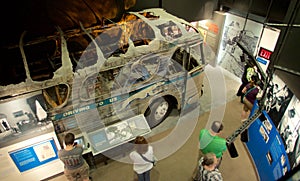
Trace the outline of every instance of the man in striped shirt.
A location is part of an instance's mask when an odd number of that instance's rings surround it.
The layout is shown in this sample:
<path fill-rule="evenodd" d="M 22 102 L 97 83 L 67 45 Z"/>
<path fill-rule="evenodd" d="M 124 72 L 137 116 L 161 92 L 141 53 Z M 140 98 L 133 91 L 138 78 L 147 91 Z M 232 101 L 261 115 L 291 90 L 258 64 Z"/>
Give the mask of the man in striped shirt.
<path fill-rule="evenodd" d="M 218 161 L 215 154 L 213 153 L 206 153 L 199 161 L 199 173 L 196 179 L 194 180 L 201 181 L 221 181 L 223 180 L 222 176 L 217 167 L 218 163 Z"/>

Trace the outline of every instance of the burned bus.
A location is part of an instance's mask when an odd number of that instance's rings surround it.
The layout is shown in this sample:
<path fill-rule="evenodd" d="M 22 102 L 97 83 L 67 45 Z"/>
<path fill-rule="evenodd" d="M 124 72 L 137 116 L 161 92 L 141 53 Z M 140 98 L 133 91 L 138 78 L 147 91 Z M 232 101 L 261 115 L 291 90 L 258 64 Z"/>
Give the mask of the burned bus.
<path fill-rule="evenodd" d="M 3 99 L 17 99 L 18 95 L 23 95 L 40 90 L 45 103 L 47 115 L 47 120 L 51 120 L 58 138 L 63 146 L 62 139 L 66 132 L 74 132 L 78 135 L 84 135 L 94 148 L 102 144 L 101 139 L 109 140 L 108 131 L 112 132 L 118 130 L 123 138 L 118 142 L 112 144 L 116 145 L 129 140 L 137 134 L 120 133 L 126 129 L 126 125 L 122 128 L 123 123 L 130 124 L 135 124 L 135 128 L 142 127 L 149 130 L 155 127 L 165 120 L 173 109 L 183 110 L 186 106 L 197 105 L 202 92 L 203 73 L 205 65 L 213 59 L 212 52 L 203 41 L 203 36 L 189 23 L 168 13 L 161 9 L 149 9 L 139 12 L 131 12 L 124 14 L 122 20 L 118 22 L 107 20 L 104 24 L 91 27 L 81 27 L 81 29 L 61 30 L 58 26 L 56 34 L 31 40 L 26 39 L 26 33 L 23 33 L 18 45 L 8 47 L 8 57 L 18 54 L 18 58 L 22 61 L 24 66 L 15 68 L 19 75 L 15 78 L 22 81 L 0 86 L 0 94 Z M 108 150 L 111 146 L 107 146 L 103 149 L 99 147 L 98 151 Z M 132 118 L 142 119 L 146 123 L 140 123 Z M 101 135 L 105 128 L 111 128 Z M 12 121 L 9 125 L 15 125 Z M 111 125 L 120 125 L 115 127 Z"/>

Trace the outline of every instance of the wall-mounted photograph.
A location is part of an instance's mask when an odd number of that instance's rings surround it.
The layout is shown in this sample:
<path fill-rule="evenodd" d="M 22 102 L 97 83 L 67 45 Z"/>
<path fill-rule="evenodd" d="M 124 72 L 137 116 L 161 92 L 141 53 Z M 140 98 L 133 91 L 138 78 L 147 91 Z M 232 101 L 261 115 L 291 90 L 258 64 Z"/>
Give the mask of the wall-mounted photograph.
<path fill-rule="evenodd" d="M 283 140 L 285 146 L 286 152 L 288 155 L 289 161 L 292 168 L 297 166 L 300 162 L 300 143 L 299 139 L 300 131 L 300 101 L 295 97 L 297 96 L 293 96 L 278 126 L 278 129 L 281 136 Z"/>

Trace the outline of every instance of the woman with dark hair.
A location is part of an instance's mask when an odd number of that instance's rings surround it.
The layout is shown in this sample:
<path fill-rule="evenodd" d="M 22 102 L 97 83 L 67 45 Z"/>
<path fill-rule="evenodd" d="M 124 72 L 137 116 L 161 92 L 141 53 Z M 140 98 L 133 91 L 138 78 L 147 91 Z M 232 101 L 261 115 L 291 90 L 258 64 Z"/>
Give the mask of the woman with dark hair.
<path fill-rule="evenodd" d="M 239 96 L 241 96 L 241 103 L 243 98 L 244 93 L 242 91 L 247 84 L 251 81 L 251 78 L 252 76 L 257 74 L 256 72 L 254 62 L 253 64 L 250 60 L 246 60 L 244 70 L 244 72 L 241 79 L 242 83 L 239 88 L 236 95 Z"/>
<path fill-rule="evenodd" d="M 150 181 L 150 172 L 153 167 L 154 161 L 155 161 L 154 157 L 153 150 L 152 146 L 149 145 L 147 140 L 142 136 L 137 136 L 134 142 L 135 144 L 135 151 L 131 152 L 129 156 L 133 162 L 133 169 L 137 175 L 138 179 L 138 181 Z"/>
<path fill-rule="evenodd" d="M 256 99 L 257 99 L 257 95 L 259 91 L 258 84 L 259 80 L 258 76 L 252 76 L 250 82 L 244 87 L 242 91 L 244 95 L 243 96 L 242 102 L 244 106 L 243 107 L 242 113 L 241 116 L 242 121 L 246 119 L 247 118 L 247 114 L 250 109 L 250 112 L 252 108 Z"/>

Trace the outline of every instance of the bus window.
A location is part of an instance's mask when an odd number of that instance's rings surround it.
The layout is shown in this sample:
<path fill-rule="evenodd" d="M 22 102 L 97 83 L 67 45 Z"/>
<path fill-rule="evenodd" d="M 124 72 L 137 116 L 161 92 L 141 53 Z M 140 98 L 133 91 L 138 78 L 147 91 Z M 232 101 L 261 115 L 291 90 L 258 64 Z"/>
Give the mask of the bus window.
<path fill-rule="evenodd" d="M 68 99 L 70 95 L 70 88 L 68 84 L 58 84 L 60 85 L 53 86 L 42 90 L 42 93 L 44 98 L 46 102 L 47 107 L 51 109 L 54 108 L 59 109 L 57 108 L 62 108 L 63 106 L 67 104 Z"/>
<path fill-rule="evenodd" d="M 173 60 L 184 67 L 189 72 L 200 67 L 201 65 L 205 65 L 206 63 L 205 59 L 203 57 L 210 51 L 203 53 L 203 49 L 208 50 L 210 49 L 202 48 L 202 43 L 199 43 L 199 44 L 189 47 L 190 48 L 186 50 L 181 48 L 182 49 L 177 49 L 174 53 L 172 57 L 172 61 Z"/>
<path fill-rule="evenodd" d="M 139 63 L 134 63 L 132 66 L 132 78 L 136 80 L 136 82 L 139 82 L 144 81 L 150 78 L 150 74 L 146 67 L 142 64 L 138 62 Z"/>
<path fill-rule="evenodd" d="M 87 53 L 85 52 L 86 55 L 81 56 L 86 48 L 87 48 L 91 41 L 88 37 L 87 39 L 86 36 L 80 35 L 81 36 L 77 36 L 71 37 L 66 40 L 67 42 L 67 47 L 70 54 L 70 58 L 72 62 L 73 66 L 73 71 L 75 71 L 75 69 L 81 69 L 90 65 L 96 64 L 95 63 L 96 61 L 94 60 L 93 59 L 91 63 L 87 58 Z"/>
<path fill-rule="evenodd" d="M 139 61 L 137 62 L 133 62 L 135 63 L 125 65 L 120 71 L 115 80 L 120 86 L 120 87 L 124 87 L 129 86 L 135 83 L 138 83 L 143 82 L 149 79 L 151 76 L 150 72 L 145 65 Z"/>
<path fill-rule="evenodd" d="M 151 12 L 144 12 L 142 13 L 138 13 L 140 14 L 147 18 L 151 20 L 154 20 L 159 19 L 159 16 L 153 14 L 155 13 Z"/>
<path fill-rule="evenodd" d="M 57 69 L 61 67 L 61 60 L 53 59 L 52 61 L 51 57 L 54 56 L 58 48 L 55 40 L 50 40 L 48 41 L 41 42 L 38 44 L 33 44 L 28 46 L 24 46 L 24 50 L 26 55 L 26 59 L 32 80 L 39 81 L 47 80 L 52 78 L 53 76 L 53 72 L 57 70 Z"/>
<path fill-rule="evenodd" d="M 154 32 L 150 26 L 140 19 L 138 20 L 127 22 L 127 27 L 130 29 L 132 29 L 132 31 L 128 31 L 129 36 L 130 38 L 133 42 L 135 46 L 148 45 L 155 37 Z"/>
<path fill-rule="evenodd" d="M 168 40 L 176 39 L 182 36 L 182 33 L 180 29 L 174 22 L 170 21 L 169 22 L 159 25 L 158 28 L 160 29 L 162 36 L 163 36 Z"/>
<path fill-rule="evenodd" d="M 173 55 L 172 58 L 174 60 L 180 65 L 181 65 L 188 71 L 190 70 L 188 61 L 188 54 L 186 50 L 182 49 L 177 49 Z"/>
<path fill-rule="evenodd" d="M 187 32 L 198 33 L 198 31 L 193 27 L 189 25 L 185 24 L 184 23 L 185 27 L 185 28 Z"/>
<path fill-rule="evenodd" d="M 107 31 L 105 31 L 100 34 L 95 39 L 98 45 L 103 53 L 105 58 L 109 58 L 111 56 L 118 56 L 121 54 L 122 54 L 126 53 L 127 49 L 124 48 L 128 43 L 126 39 L 123 31 L 121 27 L 119 26 L 114 26 L 116 27 L 112 27 Z"/>

